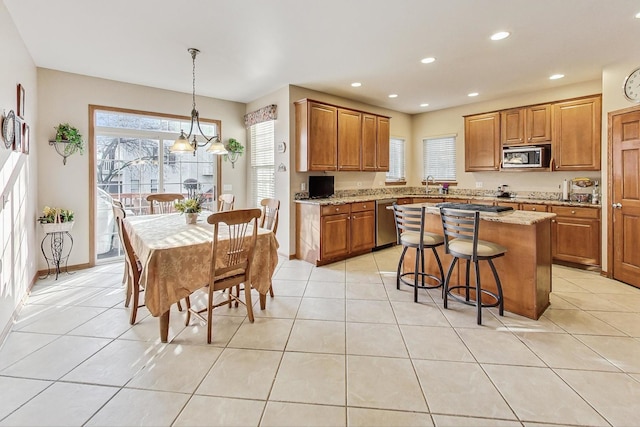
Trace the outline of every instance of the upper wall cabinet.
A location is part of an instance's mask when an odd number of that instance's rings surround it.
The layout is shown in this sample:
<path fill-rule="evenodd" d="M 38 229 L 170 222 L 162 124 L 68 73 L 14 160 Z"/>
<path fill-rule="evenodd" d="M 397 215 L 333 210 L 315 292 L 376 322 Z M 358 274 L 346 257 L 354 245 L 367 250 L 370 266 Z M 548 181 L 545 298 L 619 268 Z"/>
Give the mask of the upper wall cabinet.
<path fill-rule="evenodd" d="M 500 113 L 495 112 L 465 117 L 465 171 L 469 172 L 474 171 L 492 171 L 499 170 L 500 134 Z"/>
<path fill-rule="evenodd" d="M 296 147 L 297 155 L 296 168 L 297 172 L 316 171 L 389 171 L 389 118 L 307 99 L 303 99 L 295 102 L 296 131 Z"/>
<path fill-rule="evenodd" d="M 501 139 L 502 145 L 521 145 L 550 143 L 552 136 L 551 115 L 551 104 L 545 104 L 534 106 L 507 110 L 501 112 Z"/>
<path fill-rule="evenodd" d="M 552 150 L 553 162 L 553 170 L 566 171 L 596 171 L 601 169 L 601 95 L 560 102 L 553 104 L 554 130 Z"/>

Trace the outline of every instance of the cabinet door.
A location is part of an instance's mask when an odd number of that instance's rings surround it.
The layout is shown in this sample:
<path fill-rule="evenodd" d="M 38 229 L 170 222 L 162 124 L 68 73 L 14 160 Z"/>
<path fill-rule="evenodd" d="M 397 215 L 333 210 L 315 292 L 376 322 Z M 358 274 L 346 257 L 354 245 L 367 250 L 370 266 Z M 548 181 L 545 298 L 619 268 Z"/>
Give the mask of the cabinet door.
<path fill-rule="evenodd" d="M 389 153 L 390 131 L 390 125 L 389 118 L 385 117 L 377 117 L 377 171 L 389 172 Z"/>
<path fill-rule="evenodd" d="M 377 171 L 377 119 L 375 115 L 363 114 L 362 117 L 362 169 L 365 171 Z"/>
<path fill-rule="evenodd" d="M 552 253 L 553 259 L 587 265 L 600 265 L 600 221 L 595 219 L 557 217 L 552 224 Z"/>
<path fill-rule="evenodd" d="M 364 211 L 362 212 L 355 212 L 351 214 L 351 252 L 357 252 L 372 249 L 375 245 L 375 211 Z"/>
<path fill-rule="evenodd" d="M 499 169 L 500 124 L 500 115 L 497 113 L 491 113 L 465 117 L 465 171 L 494 171 Z"/>
<path fill-rule="evenodd" d="M 525 137 L 527 144 L 541 143 L 550 142 L 552 137 L 551 126 L 551 104 L 545 104 L 543 105 L 534 106 L 526 108 L 526 118 Z"/>
<path fill-rule="evenodd" d="M 338 121 L 338 170 L 343 171 L 357 171 L 361 170 L 362 133 L 362 116 L 360 112 L 340 108 L 337 113 Z"/>
<path fill-rule="evenodd" d="M 524 130 L 525 118 L 525 109 L 514 109 L 512 110 L 503 111 L 500 113 L 501 129 L 501 139 L 503 145 L 511 145 L 522 144 L 525 140 Z"/>
<path fill-rule="evenodd" d="M 350 243 L 350 223 L 349 214 L 339 214 L 335 215 L 325 216 L 321 218 L 321 260 L 344 256 L 349 253 Z"/>
<path fill-rule="evenodd" d="M 311 102 L 309 105 L 309 116 L 307 130 L 307 143 L 309 171 L 337 171 L 337 112 L 335 107 Z"/>
<path fill-rule="evenodd" d="M 600 170 L 601 156 L 601 98 L 599 96 L 557 103 L 553 105 L 554 128 L 553 141 L 553 148 L 554 170 L 580 171 L 589 170 Z"/>

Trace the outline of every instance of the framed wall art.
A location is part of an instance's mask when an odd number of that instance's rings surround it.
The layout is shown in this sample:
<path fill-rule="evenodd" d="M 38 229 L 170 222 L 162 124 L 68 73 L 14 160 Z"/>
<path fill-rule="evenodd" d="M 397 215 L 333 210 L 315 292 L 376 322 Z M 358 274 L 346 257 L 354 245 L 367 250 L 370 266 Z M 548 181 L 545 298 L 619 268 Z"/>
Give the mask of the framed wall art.
<path fill-rule="evenodd" d="M 13 149 L 14 151 L 21 152 L 22 150 L 22 141 L 23 121 L 20 117 L 16 116 L 15 119 L 15 135 Z"/>
<path fill-rule="evenodd" d="M 22 144 L 22 152 L 26 154 L 29 154 L 30 137 L 30 129 L 29 125 L 25 122 L 24 124 L 23 122 Z"/>
<path fill-rule="evenodd" d="M 18 84 L 17 89 L 17 116 L 23 119 L 25 118 L 25 91 L 24 87 L 20 84 Z"/>

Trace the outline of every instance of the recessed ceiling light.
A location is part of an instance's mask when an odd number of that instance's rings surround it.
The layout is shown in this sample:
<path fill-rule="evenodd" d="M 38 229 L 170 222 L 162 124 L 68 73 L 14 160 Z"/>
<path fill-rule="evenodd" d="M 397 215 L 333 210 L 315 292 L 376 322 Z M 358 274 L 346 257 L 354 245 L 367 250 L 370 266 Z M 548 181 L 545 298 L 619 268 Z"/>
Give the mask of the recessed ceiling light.
<path fill-rule="evenodd" d="M 387 96 L 390 98 L 396 98 L 399 96 L 396 94 L 391 94 Z"/>
<path fill-rule="evenodd" d="M 421 60 L 421 63 L 426 64 L 432 63 L 436 60 L 435 59 L 434 57 L 426 57 Z"/>
<path fill-rule="evenodd" d="M 427 103 L 424 103 L 420 104 L 420 107 L 427 107 L 430 105 Z"/>
<path fill-rule="evenodd" d="M 492 39 L 490 40 L 496 41 L 504 39 L 510 36 L 510 33 L 505 31 L 501 31 L 501 32 L 494 33 L 490 38 Z"/>
<path fill-rule="evenodd" d="M 474 97 L 479 95 L 479 93 L 475 92 L 471 92 L 473 93 L 469 93 L 468 96 L 470 97 Z"/>
<path fill-rule="evenodd" d="M 640 12 L 636 14 L 635 17 L 635 18 L 640 19 Z"/>
<path fill-rule="evenodd" d="M 554 74 L 550 76 L 549 79 L 553 80 L 560 79 L 566 76 L 563 74 Z"/>
<path fill-rule="evenodd" d="M 359 82 L 354 82 L 350 84 L 352 85 L 350 86 L 355 87 L 361 87 L 362 84 Z"/>

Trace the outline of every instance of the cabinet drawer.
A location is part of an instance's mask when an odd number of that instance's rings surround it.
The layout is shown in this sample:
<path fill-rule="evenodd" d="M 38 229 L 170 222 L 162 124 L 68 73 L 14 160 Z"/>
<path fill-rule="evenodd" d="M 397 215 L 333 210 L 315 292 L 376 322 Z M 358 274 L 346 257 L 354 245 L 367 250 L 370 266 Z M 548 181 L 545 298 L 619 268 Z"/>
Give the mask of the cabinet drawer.
<path fill-rule="evenodd" d="M 520 210 L 528 211 L 547 212 L 548 210 L 547 206 L 546 205 L 538 204 L 530 204 L 524 203 L 520 205 Z"/>
<path fill-rule="evenodd" d="M 398 198 L 396 203 L 399 205 L 411 204 L 413 203 L 413 199 L 411 198 Z"/>
<path fill-rule="evenodd" d="M 375 202 L 373 201 L 365 201 L 367 202 L 362 202 L 352 203 L 351 206 L 351 212 L 373 211 L 375 207 Z"/>
<path fill-rule="evenodd" d="M 568 207 L 568 206 L 551 206 L 551 212 L 556 214 L 560 217 L 573 217 L 582 218 L 599 219 L 600 215 L 599 209 L 595 208 Z"/>
<path fill-rule="evenodd" d="M 331 215 L 335 214 L 339 214 L 350 213 L 350 209 L 351 205 L 349 204 L 342 204 L 338 205 L 330 205 L 322 206 L 321 212 L 321 216 Z"/>

